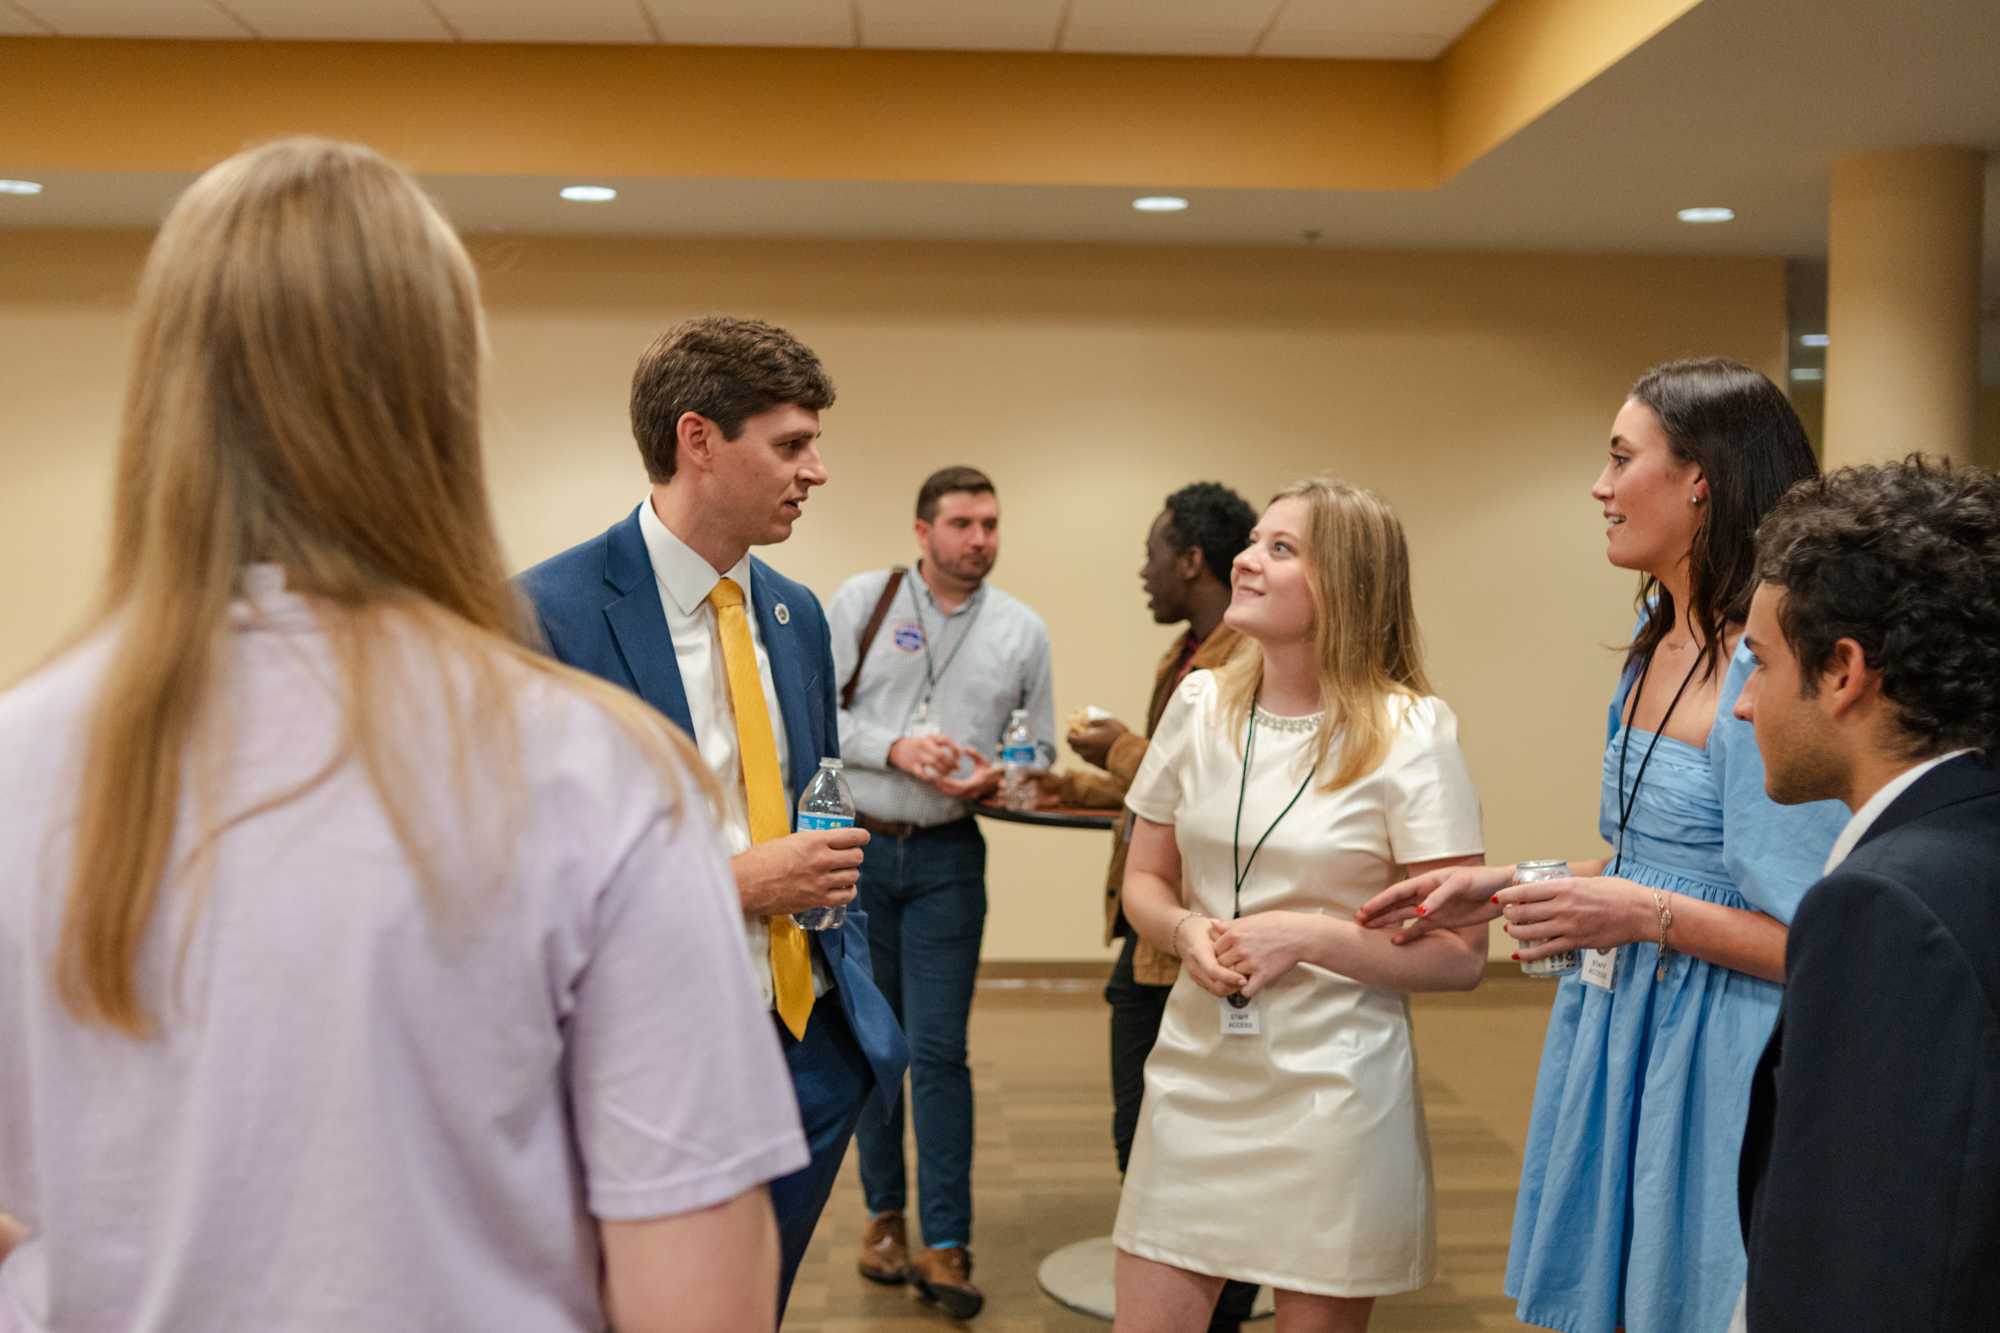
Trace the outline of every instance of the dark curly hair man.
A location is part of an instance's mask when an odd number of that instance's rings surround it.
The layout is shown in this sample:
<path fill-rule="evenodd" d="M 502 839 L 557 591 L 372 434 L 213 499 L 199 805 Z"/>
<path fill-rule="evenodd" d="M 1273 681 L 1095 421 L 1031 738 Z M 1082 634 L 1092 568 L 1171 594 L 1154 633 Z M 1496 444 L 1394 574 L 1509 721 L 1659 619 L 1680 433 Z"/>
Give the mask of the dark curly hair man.
<path fill-rule="evenodd" d="M 1753 1081 L 1742 1171 L 1743 1229 L 1750 1259 L 1744 1314 L 1755 1333 L 1792 1330 L 1990 1329 L 2000 1295 L 2000 979 L 2000 685 L 2000 476 L 1913 456 L 1904 463 L 1846 469 L 1794 487 L 1760 527 L 1758 577 L 1745 634 L 1759 662 L 1737 708 L 1754 725 L 1772 798 L 1790 803 L 1838 796 L 1855 814 L 1790 925 L 1781 1018 Z"/>

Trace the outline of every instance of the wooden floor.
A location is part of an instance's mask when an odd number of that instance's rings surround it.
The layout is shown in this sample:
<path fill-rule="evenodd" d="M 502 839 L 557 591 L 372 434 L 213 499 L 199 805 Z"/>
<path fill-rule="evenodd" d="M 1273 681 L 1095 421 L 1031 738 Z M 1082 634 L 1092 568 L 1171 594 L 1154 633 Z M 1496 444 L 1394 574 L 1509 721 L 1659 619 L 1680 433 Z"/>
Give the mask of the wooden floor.
<path fill-rule="evenodd" d="M 986 1311 L 968 1325 L 988 1333 L 1107 1333 L 1108 1323 L 1063 1308 L 1040 1291 L 1034 1277 L 1041 1259 L 1064 1244 L 1110 1231 L 1119 1185 L 1111 1141 L 1105 1006 L 1096 983 L 982 985 L 974 1008 L 970 1041 L 976 1100 L 974 1280 L 987 1292 Z M 1545 984 L 1497 974 L 1471 994 L 1417 997 L 1415 1004 L 1417 1043 L 1437 1181 L 1442 1275 L 1424 1291 L 1379 1301 L 1371 1331 L 1518 1329 L 1500 1285 L 1534 1077 L 1551 991 Z M 863 1211 L 852 1151 L 798 1279 L 784 1327 L 787 1333 L 888 1333 L 954 1328 L 956 1322 L 916 1302 L 908 1289 L 875 1287 L 857 1276 L 855 1262 Z"/>

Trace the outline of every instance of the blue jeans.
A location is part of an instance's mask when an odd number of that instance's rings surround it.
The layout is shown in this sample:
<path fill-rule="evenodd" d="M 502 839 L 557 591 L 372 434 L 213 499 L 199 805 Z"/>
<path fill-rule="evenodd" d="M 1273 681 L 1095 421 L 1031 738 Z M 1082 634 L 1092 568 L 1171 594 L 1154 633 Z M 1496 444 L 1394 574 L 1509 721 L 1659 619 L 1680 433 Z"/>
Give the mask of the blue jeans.
<path fill-rule="evenodd" d="M 973 1093 L 966 1055 L 967 1028 L 986 913 L 985 843 L 971 817 L 901 838 L 875 836 L 865 848 L 857 904 L 867 912 L 874 978 L 906 1032 L 911 1054 L 909 1104 L 915 1125 L 921 1236 L 927 1246 L 970 1243 L 972 1218 L 970 1181 L 974 1133 Z M 855 1129 L 857 1156 L 866 1205 L 871 1214 L 905 1210 L 908 1193 L 904 1157 L 904 1103 L 900 1100 L 885 1119 L 878 1104 L 870 1107 Z"/>

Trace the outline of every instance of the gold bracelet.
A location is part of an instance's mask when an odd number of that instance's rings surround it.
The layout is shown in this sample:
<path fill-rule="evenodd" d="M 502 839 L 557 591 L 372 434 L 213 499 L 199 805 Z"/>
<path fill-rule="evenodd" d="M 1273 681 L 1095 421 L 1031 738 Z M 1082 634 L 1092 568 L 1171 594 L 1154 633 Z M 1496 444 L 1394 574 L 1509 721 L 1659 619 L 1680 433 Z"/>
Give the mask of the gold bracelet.
<path fill-rule="evenodd" d="M 1664 980 L 1666 973 L 1670 951 L 1668 940 L 1668 932 L 1673 923 L 1673 915 L 1665 896 L 1660 890 L 1650 890 L 1657 913 L 1659 926 L 1658 957 L 1656 968 L 1656 982 Z"/>
<path fill-rule="evenodd" d="M 1170 936 L 1170 942 L 1173 946 L 1174 957 L 1180 958 L 1179 931 L 1186 921 L 1202 914 L 1192 909 L 1185 911 L 1183 917 L 1178 920 Z"/>

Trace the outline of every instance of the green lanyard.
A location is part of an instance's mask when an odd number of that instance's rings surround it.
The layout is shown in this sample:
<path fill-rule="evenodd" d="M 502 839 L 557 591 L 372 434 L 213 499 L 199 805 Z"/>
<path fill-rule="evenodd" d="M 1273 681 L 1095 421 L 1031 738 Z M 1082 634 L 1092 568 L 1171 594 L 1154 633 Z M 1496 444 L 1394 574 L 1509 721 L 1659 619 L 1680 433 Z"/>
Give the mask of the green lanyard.
<path fill-rule="evenodd" d="M 1241 889 L 1254 863 L 1255 857 L 1271 834 L 1302 797 L 1315 774 L 1310 770 L 1291 799 L 1255 844 L 1247 862 L 1241 860 L 1240 842 L 1241 824 L 1249 774 L 1253 756 L 1257 705 L 1253 699 L 1245 738 L 1244 756 L 1235 821 L 1232 837 L 1232 863 L 1235 873 L 1232 921 L 1241 916 Z"/>

